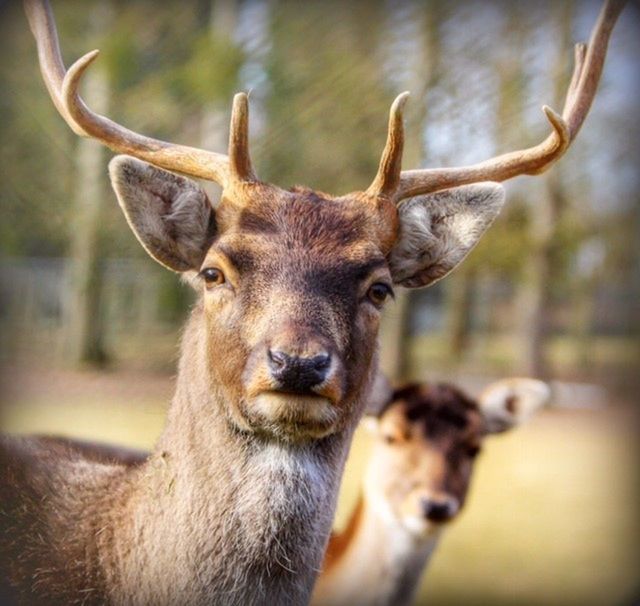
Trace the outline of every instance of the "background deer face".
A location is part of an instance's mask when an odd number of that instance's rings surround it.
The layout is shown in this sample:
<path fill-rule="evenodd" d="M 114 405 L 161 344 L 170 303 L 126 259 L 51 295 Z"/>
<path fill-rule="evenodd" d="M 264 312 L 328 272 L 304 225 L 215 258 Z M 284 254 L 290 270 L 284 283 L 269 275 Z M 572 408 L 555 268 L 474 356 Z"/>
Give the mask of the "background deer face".
<path fill-rule="evenodd" d="M 432 385 L 413 384 L 396 391 L 390 403 L 372 424 L 375 428 L 375 443 L 365 482 L 366 495 L 388 519 L 392 519 L 414 535 L 427 536 L 441 525 L 455 517 L 464 504 L 469 486 L 475 459 L 486 435 L 509 429 L 523 421 L 536 409 L 548 400 L 549 390 L 545 383 L 529 379 L 511 379 L 491 384 L 477 402 L 453 386 L 444 384 Z"/>
<path fill-rule="evenodd" d="M 316 439 L 355 425 L 363 406 L 361 396 L 375 367 L 376 336 L 381 309 L 395 282 L 424 286 L 445 274 L 464 257 L 496 215 L 504 199 L 501 186 L 494 184 L 467 186 L 408 203 L 400 212 L 388 200 L 361 192 L 334 199 L 302 188 L 286 191 L 258 181 L 234 181 L 224 190 L 220 205 L 214 210 L 201 187 L 193 181 L 122 155 L 110 163 L 111 178 L 125 215 L 144 248 L 160 263 L 189 277 L 203 295 L 196 309 L 198 354 L 194 364 L 206 361 L 201 373 L 206 375 L 210 388 L 222 393 L 228 419 L 241 430 L 258 432 L 286 440 Z"/>

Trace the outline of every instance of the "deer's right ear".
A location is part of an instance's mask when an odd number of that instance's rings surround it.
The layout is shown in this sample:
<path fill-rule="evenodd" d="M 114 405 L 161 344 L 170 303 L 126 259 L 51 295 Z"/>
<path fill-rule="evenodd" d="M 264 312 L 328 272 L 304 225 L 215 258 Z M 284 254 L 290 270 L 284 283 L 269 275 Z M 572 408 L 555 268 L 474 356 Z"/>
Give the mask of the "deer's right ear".
<path fill-rule="evenodd" d="M 551 389 L 545 382 L 528 378 L 510 378 L 493 382 L 485 388 L 479 399 L 479 403 L 485 422 L 486 433 L 499 433 L 510 429 L 527 421 L 535 412 L 548 403 L 551 396 Z"/>
<path fill-rule="evenodd" d="M 198 270 L 215 233 L 215 214 L 206 194 L 200 185 L 189 179 L 158 168 L 129 156 L 121 155 L 116 157 L 108 164 L 111 182 L 129 225 L 144 248 L 156 261 L 176 272 Z"/>
<path fill-rule="evenodd" d="M 410 199 L 399 207 L 400 230 L 398 239 L 390 253 L 389 264 L 393 280 L 397 284 L 411 288 L 426 286 L 444 277 L 460 263 L 473 248 L 498 214 L 504 202 L 504 190 L 499 183 L 486 182 L 458 187 Z"/>

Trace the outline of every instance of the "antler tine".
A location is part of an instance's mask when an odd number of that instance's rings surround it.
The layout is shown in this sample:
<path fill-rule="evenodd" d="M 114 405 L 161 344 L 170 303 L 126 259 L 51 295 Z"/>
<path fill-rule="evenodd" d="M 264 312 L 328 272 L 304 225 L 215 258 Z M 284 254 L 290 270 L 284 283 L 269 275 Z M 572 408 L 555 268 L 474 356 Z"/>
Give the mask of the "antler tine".
<path fill-rule="evenodd" d="M 507 153 L 477 164 L 464 167 L 402 171 L 399 185 L 393 196 L 396 202 L 406 198 L 479 181 L 504 181 L 516 176 L 526 174 L 530 175 L 542 173 L 563 155 L 575 138 L 583 123 L 594 99 L 602 71 L 611 32 L 626 0 L 606 0 L 590 38 L 588 45 L 577 45 L 575 51 L 575 62 L 573 74 L 561 116 L 546 106 L 542 108 L 553 129 L 552 133 L 538 145 L 525 149 Z"/>
<path fill-rule="evenodd" d="M 47 88 L 56 107 L 69 126 L 78 134 L 95 138 L 115 152 L 129 154 L 163 168 L 214 181 L 225 187 L 229 179 L 229 160 L 226 155 L 154 139 L 136 133 L 89 109 L 78 94 L 78 86 L 84 72 L 100 53 L 95 49 L 76 61 L 67 72 L 62 61 L 55 22 L 48 0 L 24 0 L 25 10 L 38 47 L 40 65 Z"/>
<path fill-rule="evenodd" d="M 580 70 L 580 76 L 570 100 L 572 104 L 566 108 L 567 114 L 567 120 L 572 140 L 576 136 L 580 129 L 595 97 L 605 61 L 609 39 L 614 26 L 627 0 L 607 0 L 600 13 L 596 24 L 591 34 L 583 61 L 585 66 Z M 576 50 L 576 58 L 583 52 Z"/>
<path fill-rule="evenodd" d="M 249 152 L 249 141 L 248 120 L 249 116 L 248 97 L 247 93 L 237 93 L 234 97 L 233 101 L 229 143 L 229 160 L 231 173 L 236 180 L 241 181 L 256 181 L 256 176 L 253 169 Z"/>
<path fill-rule="evenodd" d="M 391 196 L 397 188 L 400 182 L 404 141 L 403 110 L 410 93 L 404 91 L 394 101 L 390 109 L 387 138 L 376 176 L 366 192 L 370 196 L 378 197 L 383 196 Z"/>

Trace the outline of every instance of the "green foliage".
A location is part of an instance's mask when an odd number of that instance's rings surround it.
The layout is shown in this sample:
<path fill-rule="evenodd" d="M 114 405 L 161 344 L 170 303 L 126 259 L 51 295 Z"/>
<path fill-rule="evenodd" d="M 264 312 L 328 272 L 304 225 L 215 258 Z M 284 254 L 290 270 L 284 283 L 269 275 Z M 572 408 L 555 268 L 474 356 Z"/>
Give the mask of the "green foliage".
<path fill-rule="evenodd" d="M 202 116 L 212 109 L 227 111 L 233 92 L 247 85 L 246 72 L 259 73 L 252 97 L 252 154 L 261 177 L 286 187 L 301 183 L 336 195 L 366 187 L 375 173 L 385 139 L 389 105 L 397 93 L 409 87 L 413 91 L 407 110 L 407 169 L 426 157 L 433 166 L 481 161 L 493 150 L 500 152 L 537 142 L 547 133 L 538 105 L 549 100 L 546 66 L 554 15 L 520 6 L 511 17 L 504 3 L 446 3 L 359 1 L 296 2 L 259 0 L 235 5 L 239 32 L 213 33 L 209 17 L 212 4 L 207 0 L 111 2 L 111 17 L 90 26 L 90 17 L 105 0 L 57 0 L 54 4 L 66 63 L 97 47 L 103 52 L 93 68 L 107 70 L 111 97 L 108 116 L 140 133 L 193 146 L 202 144 Z M 76 139 L 53 107 L 40 78 L 34 44 L 19 3 L 4 3 L 0 17 L 0 93 L 0 254 L 11 256 L 66 256 L 73 228 Z M 602 284 L 629 281 L 637 270 L 637 213 L 634 206 L 637 146 L 620 140 L 637 141 L 637 123 L 613 104 L 607 105 L 605 93 L 628 84 L 620 78 L 633 66 L 622 29 L 606 63 L 605 78 L 619 73 L 617 81 L 605 82 L 576 144 L 555 170 L 561 171 L 566 205 L 553 229 L 551 290 L 558 296 L 568 297 L 573 287 L 576 257 L 584 241 L 597 233 L 607 248 L 606 269 L 599 278 Z M 526 176 L 510 193 L 505 210 L 464 264 L 480 279 L 489 272 L 518 285 L 536 247 L 531 232 L 535 201 Z M 101 224 L 105 254 L 110 257 L 141 257 L 145 254 L 126 226 L 106 179 L 108 152 L 104 154 L 103 194 L 111 200 Z M 181 292 L 167 288 L 160 297 L 169 317 L 177 317 L 185 304 Z M 437 62 L 428 87 L 419 88 L 425 58 Z M 431 27 L 440 36 L 425 54 L 416 49 Z M 630 199 L 606 213 L 592 211 L 616 201 L 618 189 L 624 189 Z M 260 27 L 246 18 L 258 7 L 265 20 Z M 609 191 L 596 200 L 595 186 L 606 181 Z M 591 21 L 576 14 L 575 25 Z M 627 182 L 617 178 L 626 171 Z"/>
<path fill-rule="evenodd" d="M 528 211 L 522 201 L 514 197 L 510 199 L 499 218 L 490 229 L 487 237 L 483 238 L 465 261 L 465 266 L 470 269 L 493 272 L 515 280 L 521 272 L 523 256 L 530 250 L 531 246 L 529 225 L 530 221 Z"/>
<path fill-rule="evenodd" d="M 256 151 L 267 178 L 285 186 L 301 183 L 334 194 L 365 187 L 375 174 L 385 138 L 388 109 L 394 95 L 383 75 L 377 53 L 380 43 L 380 6 L 374 2 L 365 12 L 360 3 L 332 4 L 331 12 L 316 2 L 303 5 L 282 4 L 271 17 L 271 48 L 266 67 L 271 90 L 267 103 L 268 120 L 265 134 Z"/>
<path fill-rule="evenodd" d="M 176 87 L 175 93 L 179 96 L 189 96 L 195 101 L 203 105 L 213 102 L 227 102 L 239 88 L 238 74 L 244 60 L 244 54 L 233 41 L 226 36 L 215 36 L 208 31 L 195 37 L 191 45 L 191 52 L 189 57 L 177 72 L 175 81 Z"/>

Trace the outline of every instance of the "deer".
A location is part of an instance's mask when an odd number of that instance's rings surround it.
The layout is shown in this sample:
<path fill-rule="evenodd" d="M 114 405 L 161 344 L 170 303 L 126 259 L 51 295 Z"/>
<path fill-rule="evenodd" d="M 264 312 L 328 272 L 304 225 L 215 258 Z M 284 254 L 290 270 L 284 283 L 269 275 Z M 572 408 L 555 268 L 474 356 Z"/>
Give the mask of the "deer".
<path fill-rule="evenodd" d="M 193 285 L 199 295 L 182 334 L 175 391 L 163 431 L 145 461 L 128 465 L 87 455 L 86 450 L 34 437 L 3 437 L 0 448 L 0 586 L 8 600 L 31 604 L 307 604 L 329 537 L 343 467 L 355 427 L 362 416 L 377 363 L 377 334 L 383 307 L 398 286 L 421 288 L 441 279 L 463 260 L 496 217 L 505 200 L 501 181 L 546 170 L 562 156 L 579 131 L 596 92 L 610 31 L 621 7 L 611 2 L 591 46 L 580 51 L 563 116 L 545 108 L 553 130 L 542 143 L 464 168 L 402 170 L 403 127 L 402 112 L 409 93 L 400 94 L 391 105 L 387 138 L 376 175 L 368 189 L 336 196 L 302 187 L 284 189 L 258 179 L 249 152 L 249 96 L 241 92 L 233 97 L 227 154 L 167 142 L 139 134 L 89 109 L 78 92 L 82 77 L 99 52 L 88 52 L 67 69 L 63 61 L 53 13 L 46 0 L 23 1 L 35 40 L 42 76 L 54 106 L 75 134 L 96 139 L 117 154 L 109 163 L 110 182 L 130 227 L 149 256 Z M 223 193 L 215 207 L 195 177 L 220 184 Z"/>
<path fill-rule="evenodd" d="M 551 391 L 545 382 L 527 378 L 502 379 L 488 385 L 476 400 L 455 386 L 445 383 L 411 383 L 396 389 L 381 407 L 372 407 L 363 422 L 372 434 L 373 445 L 364 473 L 360 495 L 344 530 L 330 538 L 321 573 L 316 584 L 311 603 L 315 606 L 404 606 L 413 602 L 421 577 L 438 545 L 447 524 L 456 518 L 464 506 L 478 455 L 486 437 L 513 429 L 526 421 L 550 399 Z"/>

